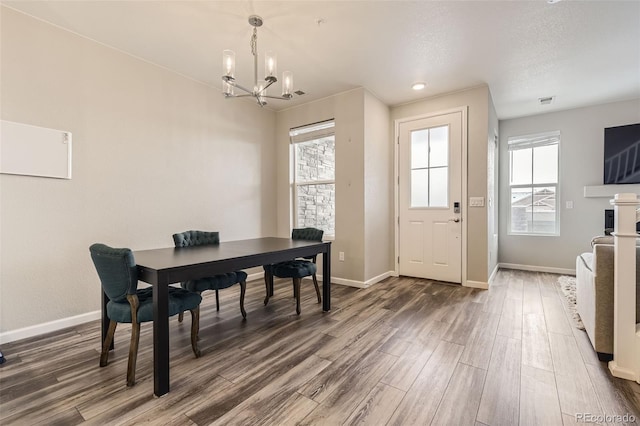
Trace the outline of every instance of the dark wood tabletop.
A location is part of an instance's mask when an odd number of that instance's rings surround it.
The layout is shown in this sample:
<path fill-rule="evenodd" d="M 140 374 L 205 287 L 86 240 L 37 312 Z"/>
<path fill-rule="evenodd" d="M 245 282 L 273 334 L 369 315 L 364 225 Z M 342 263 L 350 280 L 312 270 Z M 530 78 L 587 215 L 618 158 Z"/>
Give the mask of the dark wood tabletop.
<path fill-rule="evenodd" d="M 139 279 L 152 284 L 158 284 L 160 274 L 168 280 L 167 284 L 205 277 L 214 274 L 264 265 L 303 256 L 309 256 L 327 251 L 322 247 L 330 244 L 325 242 L 294 240 L 286 238 L 267 237 L 254 239 L 224 242 L 218 245 L 208 245 L 178 248 L 169 248 L 135 251 L 134 255 L 140 274 Z"/>
<path fill-rule="evenodd" d="M 224 242 L 217 245 L 211 245 L 177 248 L 168 248 L 134 251 L 134 256 L 138 269 L 138 279 L 154 286 L 153 297 L 154 393 L 158 397 L 169 392 L 169 338 L 168 315 L 168 286 L 173 283 L 211 276 L 217 274 L 285 261 L 299 257 L 322 254 L 322 275 L 323 311 L 330 311 L 331 302 L 330 287 L 331 242 L 296 240 L 285 238 L 266 237 L 262 238 Z M 108 326 L 108 319 L 106 315 L 106 297 L 103 293 L 103 336 Z"/>

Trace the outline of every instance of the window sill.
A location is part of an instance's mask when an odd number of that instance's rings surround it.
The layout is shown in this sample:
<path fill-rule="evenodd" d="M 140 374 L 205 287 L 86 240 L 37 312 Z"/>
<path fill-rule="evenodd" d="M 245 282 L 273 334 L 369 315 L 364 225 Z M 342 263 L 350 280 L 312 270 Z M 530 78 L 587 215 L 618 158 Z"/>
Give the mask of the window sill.
<path fill-rule="evenodd" d="M 560 237 L 560 233 L 554 234 L 546 234 L 526 233 L 512 233 L 510 232 L 506 234 L 509 236 L 516 236 L 535 237 Z"/>

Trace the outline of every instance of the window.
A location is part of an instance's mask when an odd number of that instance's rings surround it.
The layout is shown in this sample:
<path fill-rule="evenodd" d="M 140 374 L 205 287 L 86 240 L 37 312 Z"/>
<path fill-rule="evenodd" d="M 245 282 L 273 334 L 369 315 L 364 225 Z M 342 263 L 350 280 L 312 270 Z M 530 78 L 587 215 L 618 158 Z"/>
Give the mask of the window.
<path fill-rule="evenodd" d="M 324 237 L 335 237 L 335 121 L 331 120 L 289 130 L 292 147 L 293 161 L 293 173 L 292 196 L 294 207 L 294 227 L 313 227 L 324 230 Z"/>
<path fill-rule="evenodd" d="M 448 186 L 449 126 L 443 126 L 411 131 L 411 207 L 448 207 Z"/>
<path fill-rule="evenodd" d="M 510 164 L 510 198 L 511 202 L 509 228 L 510 234 L 547 235 L 559 235 L 559 220 L 557 204 L 560 131 L 547 133 L 509 138 L 508 145 Z"/>

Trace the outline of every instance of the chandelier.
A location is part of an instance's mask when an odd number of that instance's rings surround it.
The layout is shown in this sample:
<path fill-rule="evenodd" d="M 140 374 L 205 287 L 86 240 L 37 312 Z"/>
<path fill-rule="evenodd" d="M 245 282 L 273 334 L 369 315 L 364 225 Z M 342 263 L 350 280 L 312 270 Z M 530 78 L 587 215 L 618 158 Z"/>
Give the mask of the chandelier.
<path fill-rule="evenodd" d="M 284 71 L 282 77 L 282 96 L 271 96 L 267 95 L 267 89 L 272 85 L 277 82 L 276 73 L 277 60 L 276 55 L 270 51 L 265 52 L 265 75 L 264 80 L 258 81 L 257 28 L 263 25 L 263 19 L 256 15 L 251 15 L 248 19 L 249 24 L 253 27 L 253 33 L 250 40 L 251 54 L 253 55 L 254 69 L 254 81 L 252 90 L 237 83 L 234 76 L 235 70 L 235 52 L 228 50 L 223 50 L 223 91 L 225 98 L 238 97 L 254 97 L 259 105 L 263 106 L 267 104 L 267 98 L 272 99 L 288 100 L 292 99 L 293 75 L 292 71 Z M 236 94 L 234 89 L 238 88 L 246 94 Z"/>

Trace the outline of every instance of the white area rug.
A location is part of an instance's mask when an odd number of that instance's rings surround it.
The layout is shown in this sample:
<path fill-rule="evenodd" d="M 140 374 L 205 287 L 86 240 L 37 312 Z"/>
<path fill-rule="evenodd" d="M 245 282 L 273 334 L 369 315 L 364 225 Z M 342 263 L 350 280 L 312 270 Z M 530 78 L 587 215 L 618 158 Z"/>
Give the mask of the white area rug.
<path fill-rule="evenodd" d="M 586 330 L 579 315 L 577 311 L 576 302 L 576 278 L 572 276 L 561 276 L 558 278 L 558 282 L 567 301 L 569 311 L 572 315 L 576 328 L 582 330 Z"/>

